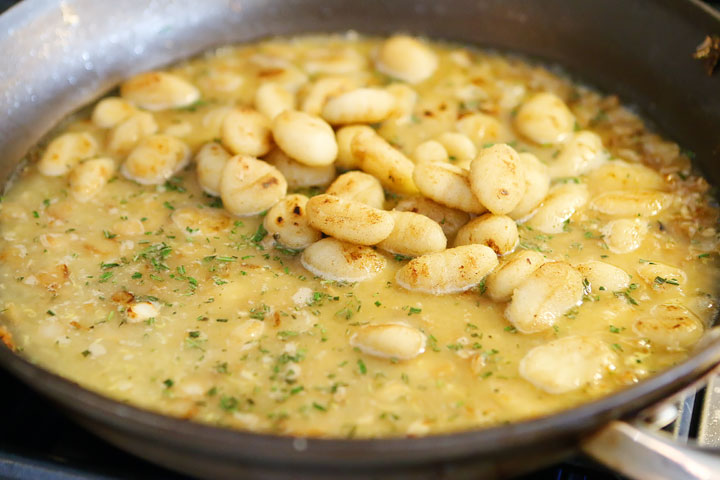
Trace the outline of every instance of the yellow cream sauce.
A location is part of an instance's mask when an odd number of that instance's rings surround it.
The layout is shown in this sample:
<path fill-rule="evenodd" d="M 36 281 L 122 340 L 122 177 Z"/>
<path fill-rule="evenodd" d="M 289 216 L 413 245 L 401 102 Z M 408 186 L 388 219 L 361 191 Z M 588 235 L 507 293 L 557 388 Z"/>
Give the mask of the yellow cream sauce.
<path fill-rule="evenodd" d="M 89 202 L 79 203 L 68 192 L 67 178 L 41 176 L 32 158 L 24 164 L 0 203 L 0 321 L 18 352 L 39 365 L 114 399 L 144 408 L 213 425 L 278 434 L 335 437 L 370 437 L 420 435 L 479 428 L 550 414 L 614 392 L 686 359 L 689 350 L 657 347 L 633 330 L 633 322 L 664 301 L 680 302 L 708 325 L 713 315 L 716 280 L 714 215 L 703 181 L 690 173 L 687 153 L 646 131 L 640 121 L 616 102 L 551 71 L 516 58 L 450 44 L 431 43 L 440 63 L 432 78 L 413 87 L 419 95 L 410 121 L 388 120 L 372 127 L 408 156 L 420 142 L 452 129 L 461 116 L 480 110 L 500 120 L 503 132 L 489 132 L 478 148 L 501 140 L 551 163 L 558 148 L 525 142 L 513 129 L 512 118 L 524 96 L 535 91 L 552 91 L 567 102 L 581 128 L 597 132 L 613 157 L 656 168 L 661 190 L 675 194 L 673 205 L 646 222 L 649 231 L 638 251 L 619 255 L 608 250 L 600 230 L 612 218 L 584 207 L 574 214 L 562 234 L 543 234 L 521 224 L 519 249 L 534 249 L 551 259 L 575 263 L 601 259 L 632 274 L 631 286 L 624 292 L 593 292 L 546 332 L 519 334 L 502 315 L 505 307 L 484 296 L 482 284 L 464 293 L 438 296 L 408 291 L 395 284 L 395 274 L 408 260 L 383 252 L 388 266 L 373 280 L 352 284 L 321 280 L 303 268 L 294 252 L 276 249 L 260 227 L 262 217 L 222 217 L 214 233 L 177 228 L 170 215 L 185 207 L 200 212 L 223 212 L 221 201 L 201 192 L 192 163 L 161 186 L 144 186 L 117 175 Z M 349 35 L 267 40 L 253 44 L 220 48 L 167 69 L 199 87 L 202 99 L 189 107 L 152 112 L 160 131 L 179 137 L 194 151 L 220 137 L 219 110 L 230 105 L 250 105 L 261 81 L 296 81 L 299 88 L 323 75 L 302 72 L 307 60 L 328 52 L 356 51 L 367 65 L 354 74 L 365 85 L 386 86 L 394 80 L 372 69 L 372 54 L 382 40 Z M 553 395 L 534 386 L 518 374 L 519 360 L 532 348 L 569 335 L 588 335 L 603 341 L 616 355 L 615 369 L 575 391 Z M 406 361 L 373 357 L 353 348 L 348 341 L 362 325 L 398 321 L 419 329 L 428 337 L 425 353 Z M 643 281 L 635 271 L 638 266 L 655 260 L 683 269 L 688 281 L 678 286 Z M 105 150 L 108 132 L 93 125 L 85 111 L 69 119 L 58 132 L 87 131 L 99 141 L 101 155 L 115 158 Z M 587 184 L 591 197 L 617 187 L 617 180 L 591 174 L 555 181 Z M 128 304 L 144 300 L 155 303 L 159 315 L 137 324 L 127 320 Z M 403 196 L 387 191 L 385 209 L 391 209 Z M 302 189 L 305 194 L 321 193 L 322 189 Z"/>

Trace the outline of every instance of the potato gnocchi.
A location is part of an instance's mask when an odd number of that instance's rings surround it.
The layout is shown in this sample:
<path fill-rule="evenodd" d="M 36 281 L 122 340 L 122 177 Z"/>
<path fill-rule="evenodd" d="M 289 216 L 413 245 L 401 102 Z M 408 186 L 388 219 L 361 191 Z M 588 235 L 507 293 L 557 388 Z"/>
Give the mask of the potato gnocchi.
<path fill-rule="evenodd" d="M 519 58 L 401 35 L 383 39 L 352 34 L 271 39 L 247 45 L 223 47 L 163 70 L 142 73 L 124 81 L 116 92 L 72 116 L 24 161 L 0 203 L 0 324 L 5 342 L 32 361 L 119 401 L 207 424 L 281 435 L 339 437 L 415 436 L 480 428 L 547 415 L 611 393 L 684 360 L 716 317 L 718 216 L 707 182 L 690 170 L 690 154 L 647 130 L 641 120 L 617 101 Z"/>

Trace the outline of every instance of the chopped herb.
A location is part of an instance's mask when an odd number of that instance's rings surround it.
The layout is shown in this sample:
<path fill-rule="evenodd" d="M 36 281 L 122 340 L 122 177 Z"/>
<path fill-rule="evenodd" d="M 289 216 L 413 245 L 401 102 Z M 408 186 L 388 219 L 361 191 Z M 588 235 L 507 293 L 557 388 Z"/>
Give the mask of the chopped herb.
<path fill-rule="evenodd" d="M 430 347 L 433 351 L 437 352 L 442 351 L 438 348 L 437 343 L 437 338 L 432 335 L 428 335 L 428 342 Z"/>
<path fill-rule="evenodd" d="M 620 333 L 621 331 L 621 329 L 615 326 L 611 325 L 609 327 L 610 332 L 613 333 Z"/>
<path fill-rule="evenodd" d="M 326 407 L 321 405 L 316 402 L 313 402 L 312 405 L 313 408 L 320 411 L 324 412 L 328 411 Z"/>
<path fill-rule="evenodd" d="M 165 380 L 164 379 L 163 384 L 164 384 L 166 388 L 170 388 L 174 386 L 174 381 L 171 379 L 169 378 Z"/>
<path fill-rule="evenodd" d="M 32 211 L 32 214 L 34 218 L 39 218 L 39 213 L 36 211 Z"/>
<path fill-rule="evenodd" d="M 105 238 L 110 239 L 112 239 L 116 237 L 117 235 L 107 230 L 103 230 L 103 234 Z"/>
<path fill-rule="evenodd" d="M 229 412 L 237 409 L 239 401 L 235 397 L 231 396 L 222 396 L 220 399 L 220 407 L 224 410 Z"/>
<path fill-rule="evenodd" d="M 47 310 L 47 312 L 46 313 L 51 316 L 55 316 L 56 315 L 55 312 L 54 312 L 51 310 Z"/>
<path fill-rule="evenodd" d="M 379 307 L 383 304 L 379 301 L 375 301 L 374 304 L 378 307 Z"/>
<path fill-rule="evenodd" d="M 512 333 L 517 333 L 517 330 L 515 326 L 509 325 L 504 328 L 505 331 Z"/>
<path fill-rule="evenodd" d="M 294 337 L 299 335 L 299 332 L 295 331 L 279 331 L 277 334 L 277 336 L 283 338 Z"/>
<path fill-rule="evenodd" d="M 365 375 L 367 372 L 367 368 L 363 360 L 362 359 L 358 359 L 357 361 L 357 365 L 359 370 L 361 374 Z"/>
<path fill-rule="evenodd" d="M 619 344 L 615 343 L 613 343 L 612 346 L 615 350 L 622 352 L 623 350 L 623 349 Z"/>
<path fill-rule="evenodd" d="M 186 192 L 186 188 L 181 185 L 182 178 L 178 177 L 174 177 L 169 180 L 165 182 L 164 186 L 167 191 L 176 191 L 180 193 Z"/>
<path fill-rule="evenodd" d="M 702 253 L 704 254 L 700 254 L 696 257 L 699 258 L 706 258 L 710 256 L 710 253 Z"/>
<path fill-rule="evenodd" d="M 175 207 L 167 201 L 164 201 L 163 206 L 168 209 L 173 210 L 175 210 Z"/>
<path fill-rule="evenodd" d="M 624 297 L 630 304 L 634 305 L 638 305 L 638 302 L 629 293 L 632 289 L 629 287 L 627 290 L 623 291 L 619 291 L 613 292 L 616 297 Z M 634 285 L 633 283 L 631 286 Z"/>
<path fill-rule="evenodd" d="M 422 309 L 420 308 L 414 307 L 410 307 L 408 310 L 408 316 L 410 316 L 414 314 L 418 314 L 422 312 Z"/>
<path fill-rule="evenodd" d="M 200 107 L 207 105 L 208 104 L 207 100 L 199 99 L 194 102 L 188 105 L 180 107 L 177 107 L 176 110 L 183 111 L 194 112 Z"/>
<path fill-rule="evenodd" d="M 113 272 L 105 272 L 100 276 L 99 281 L 100 283 L 104 283 L 108 281 L 113 276 Z"/>
<path fill-rule="evenodd" d="M 559 178 L 557 181 L 564 184 L 570 183 L 579 184 L 581 183 L 579 178 L 577 177 L 562 177 L 564 178 Z"/>
<path fill-rule="evenodd" d="M 270 307 L 264 303 L 259 307 L 254 307 L 250 309 L 250 318 L 260 320 L 264 320 L 266 314 L 270 312 Z"/>
<path fill-rule="evenodd" d="M 255 233 L 251 238 L 251 241 L 256 244 L 260 242 L 265 238 L 268 233 L 263 224 L 264 223 L 260 223 Z"/>
<path fill-rule="evenodd" d="M 81 352 L 82 356 L 85 357 L 89 356 L 92 353 L 88 350 L 85 350 Z"/>
<path fill-rule="evenodd" d="M 408 261 L 412 259 L 412 257 L 399 254 L 395 254 L 394 257 L 395 260 L 399 262 L 403 262 Z"/>
<path fill-rule="evenodd" d="M 163 243 L 153 244 L 147 247 L 137 254 L 135 256 L 133 260 L 136 261 L 141 258 L 150 263 L 156 271 L 165 271 L 170 269 L 165 262 L 165 260 L 172 252 L 172 247 L 162 242 Z"/>
<path fill-rule="evenodd" d="M 543 247 L 531 242 L 520 241 L 519 243 L 519 247 L 523 249 L 529 250 L 533 250 L 537 251 L 541 253 L 552 253 L 552 250 Z"/>
<path fill-rule="evenodd" d="M 476 290 L 481 296 L 485 293 L 487 288 L 486 285 L 486 278 L 485 276 L 478 284 L 476 288 Z"/>

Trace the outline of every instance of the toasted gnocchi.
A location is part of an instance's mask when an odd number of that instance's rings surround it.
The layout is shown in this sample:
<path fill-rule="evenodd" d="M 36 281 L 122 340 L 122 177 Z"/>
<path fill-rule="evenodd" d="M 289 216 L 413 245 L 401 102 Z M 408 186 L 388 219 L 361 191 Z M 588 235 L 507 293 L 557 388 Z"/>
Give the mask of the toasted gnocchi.
<path fill-rule="evenodd" d="M 338 147 L 338 152 L 335 164 L 340 170 L 350 170 L 360 168 L 360 157 L 356 157 L 352 151 L 352 142 L 357 133 L 364 132 L 370 136 L 376 132 L 368 126 L 362 125 L 352 125 L 339 128 L 336 132 L 336 140 Z"/>
<path fill-rule="evenodd" d="M 516 208 L 525 193 L 526 185 L 524 172 L 517 153 L 512 147 L 504 144 L 498 144 L 481 150 L 478 156 L 471 162 L 469 176 L 471 190 L 483 205 L 494 214 L 499 215 L 508 213 Z"/>
<path fill-rule="evenodd" d="M 330 98 L 324 105 L 322 111 L 322 117 L 329 123 L 333 125 L 344 125 L 356 123 L 375 123 L 386 119 L 393 114 L 395 106 L 395 97 L 390 93 L 381 89 L 365 87 L 349 91 Z"/>
<path fill-rule="evenodd" d="M 68 178 L 71 192 L 78 201 L 85 202 L 89 200 L 97 194 L 105 185 L 115 172 L 116 168 L 115 163 L 112 159 L 106 158 L 96 158 L 84 162 L 73 168 Z"/>
<path fill-rule="evenodd" d="M 675 287 L 675 291 L 686 283 L 687 279 L 686 273 L 680 268 L 654 261 L 647 260 L 637 266 L 636 270 L 639 276 L 650 286 L 656 289 L 666 290 Z"/>
<path fill-rule="evenodd" d="M 374 245 L 384 240 L 392 233 L 394 226 L 394 218 L 390 213 L 353 200 L 347 200 L 333 195 L 323 194 L 311 198 L 308 202 L 306 208 L 310 225 L 326 234 L 341 240 L 361 245 Z"/>
<path fill-rule="evenodd" d="M 249 156 L 237 155 L 228 159 L 223 170 L 220 186 L 220 193 L 224 207 L 234 215 L 242 216 L 255 215 L 268 209 L 284 197 L 287 191 L 287 183 L 280 171 L 270 164 Z"/>
<path fill-rule="evenodd" d="M 554 187 L 539 207 L 535 210 L 527 223 L 529 226 L 544 233 L 555 234 L 563 232 L 570 220 L 579 208 L 583 207 L 587 203 L 589 194 L 586 185 L 582 184 L 565 184 Z"/>
<path fill-rule="evenodd" d="M 323 236 L 319 231 L 310 226 L 306 209 L 308 198 L 299 194 L 293 194 L 287 196 L 272 207 L 264 217 L 264 227 L 276 242 L 291 249 L 303 249 L 320 240 Z"/>
<path fill-rule="evenodd" d="M 415 166 L 413 174 L 413 179 L 421 194 L 444 206 L 470 213 L 482 213 L 487 210 L 480 202 L 473 192 L 471 186 L 469 176 L 467 171 L 450 164 L 434 162 Z"/>
<path fill-rule="evenodd" d="M 293 93 L 281 85 L 272 82 L 268 82 L 260 86 L 256 92 L 254 102 L 256 110 L 270 120 L 274 119 L 278 114 L 286 110 L 293 110 L 295 106 L 295 97 Z"/>
<path fill-rule="evenodd" d="M 275 117 L 272 124 L 272 131 L 273 137 L 278 146 L 289 156 L 299 162 L 309 166 L 327 166 L 334 162 L 338 152 L 337 144 L 333 130 L 324 120 L 299 111 L 285 110 Z"/>
<path fill-rule="evenodd" d="M 548 260 L 538 252 L 527 250 L 521 250 L 511 256 L 505 261 L 494 271 L 488 276 L 485 285 L 488 295 L 493 301 L 500 302 L 506 302 L 510 300 L 515 289 L 527 278 Z"/>
<path fill-rule="evenodd" d="M 312 166 L 301 163 L 291 158 L 279 149 L 273 149 L 268 155 L 262 158 L 268 163 L 274 166 L 282 173 L 288 184 L 289 188 L 294 189 L 310 187 L 322 187 L 326 186 L 332 182 L 336 175 L 335 167 L 331 165 Z"/>
<path fill-rule="evenodd" d="M 439 224 L 427 217 L 418 213 L 397 211 L 390 212 L 394 220 L 394 226 L 390 235 L 379 243 L 378 247 L 391 253 L 409 256 L 418 256 L 428 253 L 444 251 L 448 240 Z"/>
<path fill-rule="evenodd" d="M 582 275 L 586 282 L 588 290 L 596 293 L 603 292 L 615 292 L 625 290 L 630 285 L 631 276 L 626 272 L 620 268 L 605 262 L 592 260 L 575 266 Z"/>
<path fill-rule="evenodd" d="M 190 159 L 190 149 L 185 143 L 174 137 L 167 135 L 155 135 L 145 139 L 134 149 L 130 153 L 121 167 L 121 173 L 127 178 L 142 184 L 162 184 L 173 175 L 188 164 Z"/>
<path fill-rule="evenodd" d="M 538 144 L 552 144 L 561 142 L 572 132 L 575 124 L 574 116 L 562 99 L 549 92 L 542 92 L 533 95 L 521 104 L 517 112 L 514 123 L 518 132 L 526 138 Z"/>
<path fill-rule="evenodd" d="M 325 193 L 345 199 L 362 203 L 377 209 L 383 209 L 385 199 L 385 195 L 381 184 L 374 176 L 358 171 L 350 171 L 337 177 L 327 189 Z"/>
<path fill-rule="evenodd" d="M 542 265 L 525 279 L 520 284 L 513 292 L 512 299 L 505 311 L 505 317 L 517 330 L 523 333 L 537 333 L 552 327 L 560 316 L 581 303 L 584 291 L 581 273 L 565 262 L 549 262 Z"/>
<path fill-rule="evenodd" d="M 456 246 L 471 244 L 482 244 L 488 246 L 498 255 L 504 255 L 513 251 L 518 243 L 518 233 L 517 226 L 513 220 L 507 216 L 487 213 L 472 220 L 463 226 L 458 232 L 455 241 Z"/>
<path fill-rule="evenodd" d="M 130 102 L 144 109 L 153 111 L 187 106 L 199 100 L 200 92 L 196 87 L 180 77 L 166 72 L 148 72 L 139 74 L 125 81 L 120 87 L 120 95 Z"/>
<path fill-rule="evenodd" d="M 406 289 L 435 294 L 450 294 L 464 291 L 478 284 L 482 279 L 486 275 L 496 267 L 498 263 L 497 256 L 490 248 L 483 245 L 472 244 L 448 249 L 442 252 L 431 253 L 415 258 L 397 272 L 396 279 L 399 285 Z"/>
<path fill-rule="evenodd" d="M 610 251 L 620 254 L 632 252 L 638 249 L 641 245 L 647 233 L 647 227 L 646 223 L 636 218 L 632 219 L 620 219 L 611 221 L 601 229 L 604 241 Z"/>
<path fill-rule="evenodd" d="M 227 161 L 232 156 L 218 142 L 209 142 L 201 147 L 194 157 L 196 167 L 198 182 L 205 192 L 212 196 L 220 196 L 220 187 L 223 171 Z"/>
<path fill-rule="evenodd" d="M 130 102 L 118 97 L 107 97 L 99 102 L 94 108 L 91 119 L 94 124 L 101 128 L 106 129 L 114 127 L 129 117 L 136 112 L 135 108 Z"/>
<path fill-rule="evenodd" d="M 379 48 L 376 57 L 376 66 L 380 72 L 412 84 L 422 82 L 431 76 L 437 68 L 437 58 L 434 52 L 415 38 L 404 36 L 395 36 L 385 41 Z"/>
<path fill-rule="evenodd" d="M 550 342 L 532 349 L 521 361 L 519 367 L 520 375 L 538 388 L 552 394 L 559 394 L 575 390 L 585 386 L 589 386 L 601 380 L 603 376 L 615 371 L 617 360 L 616 355 L 606 345 L 596 338 L 584 336 L 568 336 Z"/>
<path fill-rule="evenodd" d="M 654 217 L 673 200 L 670 195 L 660 192 L 649 190 L 639 190 L 637 191 L 613 191 L 603 193 L 593 198 L 590 204 L 593 209 L 605 214 L 619 216 Z"/>
<path fill-rule="evenodd" d="M 43 175 L 52 176 L 58 176 L 67 174 L 74 166 L 84 159 L 92 157 L 96 154 L 98 147 L 97 143 L 92 135 L 85 133 L 67 133 L 58 137 L 51 142 L 43 154 L 38 163 L 38 169 Z"/>
<path fill-rule="evenodd" d="M 367 325 L 360 328 L 350 339 L 350 344 L 366 354 L 378 357 L 391 359 L 408 360 L 421 354 L 425 351 L 426 338 L 424 334 L 418 330 L 409 326 L 398 323 Z"/>
<path fill-rule="evenodd" d="M 652 308 L 650 314 L 635 321 L 633 325 L 633 331 L 643 339 L 649 340 L 651 345 L 671 350 L 680 350 L 688 348 L 696 343 L 702 335 L 704 328 L 699 319 L 685 307 L 677 303 L 663 303 Z"/>
<path fill-rule="evenodd" d="M 518 155 L 518 159 L 524 173 L 525 181 L 525 192 L 517 205 L 508 215 L 515 220 L 521 220 L 528 216 L 545 198 L 548 193 L 550 186 L 550 179 L 547 166 L 546 166 L 532 154 L 524 152 Z"/>
<path fill-rule="evenodd" d="M 431 200 L 420 196 L 412 196 L 401 201 L 395 206 L 395 210 L 402 211 L 407 211 L 421 214 L 433 220 L 440 225 L 443 231 L 447 237 L 451 237 L 457 233 L 461 227 L 467 223 L 470 217 L 467 213 L 442 205 Z"/>
<path fill-rule="evenodd" d="M 552 178 L 572 177 L 586 173 L 599 167 L 606 161 L 608 156 L 603 147 L 602 140 L 598 135 L 590 131 L 581 131 L 572 135 L 561 148 L 557 157 L 549 164 L 549 173 Z"/>
<path fill-rule="evenodd" d="M 221 137 L 222 143 L 231 153 L 258 157 L 266 154 L 270 151 L 271 145 L 271 135 L 270 122 L 268 118 L 254 110 L 247 108 L 236 108 L 226 113 L 222 123 Z"/>
<path fill-rule="evenodd" d="M 352 137 L 350 148 L 353 156 L 362 170 L 376 177 L 386 187 L 404 194 L 410 194 L 418 192 L 413 180 L 414 164 L 399 151 L 395 149 L 381 137 L 373 132 L 363 131 Z"/>
<path fill-rule="evenodd" d="M 344 282 L 355 282 L 369 280 L 382 271 L 386 265 L 386 261 L 383 257 L 370 247 L 348 243 L 332 238 L 324 238 L 306 248 L 302 253 L 301 260 L 303 267 L 314 274 L 325 279 Z"/>

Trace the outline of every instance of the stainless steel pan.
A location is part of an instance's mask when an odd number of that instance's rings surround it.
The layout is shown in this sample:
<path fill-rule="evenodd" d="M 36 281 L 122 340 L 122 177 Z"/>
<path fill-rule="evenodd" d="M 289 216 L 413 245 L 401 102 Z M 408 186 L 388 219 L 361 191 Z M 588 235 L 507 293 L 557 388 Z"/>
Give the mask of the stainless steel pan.
<path fill-rule="evenodd" d="M 459 0 L 440 2 L 429 0 L 270 0 L 131 0 L 117 1 L 81 0 L 27 0 L 0 16 L 0 180 L 9 178 L 17 162 L 38 139 L 68 113 L 99 96 L 127 75 L 160 66 L 220 44 L 246 41 L 273 34 L 352 30 L 380 34 L 403 31 L 513 51 L 566 67 L 575 76 L 634 105 L 660 131 L 696 153 L 698 165 L 713 184 L 720 186 L 720 73 L 710 77 L 690 55 L 707 34 L 720 33 L 720 15 L 693 1 L 667 0 Z M 265 478 L 329 477 L 473 478 L 507 476 L 555 462 L 581 448 L 638 478 L 719 478 L 720 462 L 710 452 L 680 451 L 618 419 L 630 419 L 641 410 L 697 380 L 720 361 L 720 341 L 716 330 L 711 330 L 690 359 L 668 371 L 601 400 L 548 417 L 490 429 L 416 439 L 330 440 L 279 437 L 225 430 L 150 413 L 104 398 L 39 368 L 0 345 L 0 365 L 62 405 L 83 425 L 120 447 L 164 466 L 202 477 L 261 476 Z"/>

